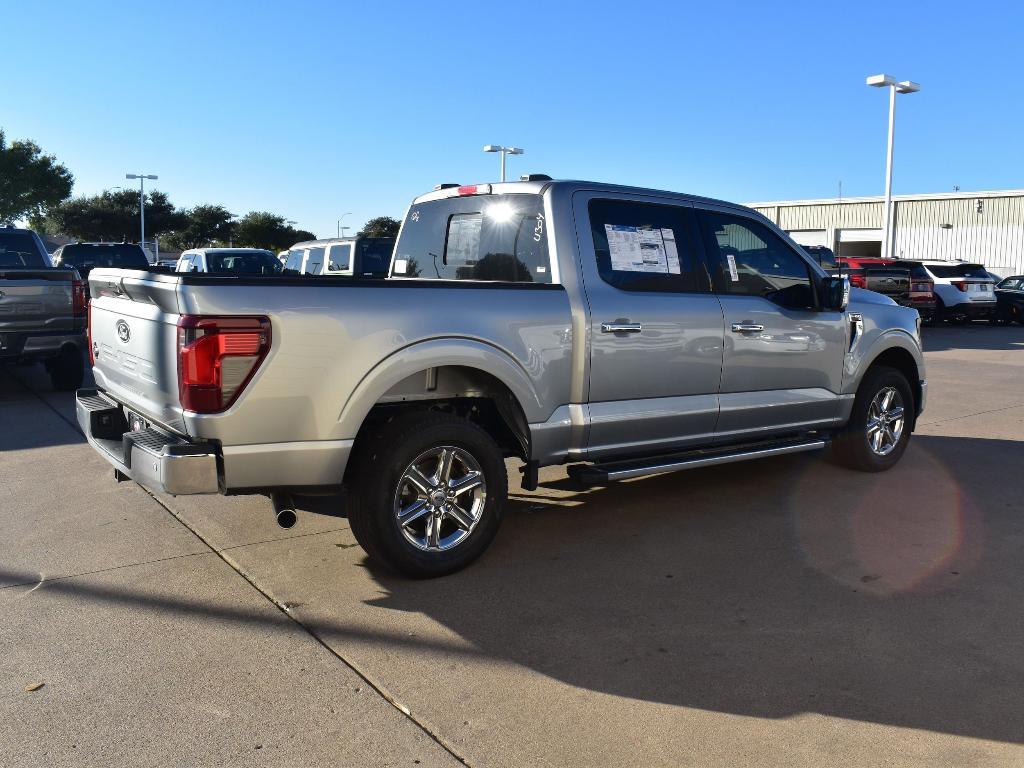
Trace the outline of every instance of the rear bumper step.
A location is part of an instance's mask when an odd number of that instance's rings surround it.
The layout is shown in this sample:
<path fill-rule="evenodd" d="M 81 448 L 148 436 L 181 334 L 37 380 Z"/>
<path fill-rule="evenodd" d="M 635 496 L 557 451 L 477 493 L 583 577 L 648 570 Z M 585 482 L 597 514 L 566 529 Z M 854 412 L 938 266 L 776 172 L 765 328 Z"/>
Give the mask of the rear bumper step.
<path fill-rule="evenodd" d="M 119 405 L 96 389 L 79 389 L 76 395 L 76 412 L 79 425 L 91 446 L 123 475 L 151 489 L 173 495 L 206 494 L 218 493 L 220 489 L 216 446 L 209 443 L 195 443 L 148 428 L 135 431 L 131 430 Z"/>
<path fill-rule="evenodd" d="M 779 441 L 741 446 L 732 446 L 716 450 L 706 450 L 647 459 L 588 465 L 580 464 L 570 466 L 567 471 L 573 479 L 590 485 L 682 470 L 821 449 L 828 445 L 828 440 L 820 437 L 788 441 Z"/>

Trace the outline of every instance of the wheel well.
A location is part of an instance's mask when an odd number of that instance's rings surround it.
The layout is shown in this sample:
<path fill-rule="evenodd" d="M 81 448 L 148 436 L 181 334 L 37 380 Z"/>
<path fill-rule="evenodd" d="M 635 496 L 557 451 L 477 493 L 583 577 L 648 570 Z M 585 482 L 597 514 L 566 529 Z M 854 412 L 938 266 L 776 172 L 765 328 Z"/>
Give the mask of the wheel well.
<path fill-rule="evenodd" d="M 890 367 L 900 371 L 906 378 L 910 386 L 915 399 L 913 411 L 914 415 L 914 421 L 916 422 L 917 407 L 921 401 L 921 384 L 919 371 L 914 357 L 907 351 L 899 347 L 893 347 L 884 351 L 872 361 L 868 369 L 880 366 Z"/>
<path fill-rule="evenodd" d="M 447 412 L 472 421 L 485 430 L 497 443 L 506 457 L 517 456 L 527 462 L 530 452 L 530 434 L 527 420 L 518 401 L 510 389 L 496 377 L 481 370 L 462 366 L 441 366 L 424 370 L 405 378 L 381 396 L 365 418 L 356 437 L 353 449 L 353 453 L 384 424 L 411 412 L 438 411 Z"/>

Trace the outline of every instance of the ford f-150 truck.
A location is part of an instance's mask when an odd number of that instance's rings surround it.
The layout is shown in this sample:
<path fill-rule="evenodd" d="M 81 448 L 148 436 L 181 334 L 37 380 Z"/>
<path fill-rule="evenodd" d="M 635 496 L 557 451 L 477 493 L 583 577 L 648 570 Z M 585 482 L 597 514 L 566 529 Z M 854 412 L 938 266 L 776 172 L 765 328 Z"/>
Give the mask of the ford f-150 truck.
<path fill-rule="evenodd" d="M 77 393 L 78 419 L 91 444 L 114 466 L 116 475 L 173 494 L 269 492 L 284 524 L 295 522 L 285 494 L 342 489 L 353 534 L 370 556 L 412 576 L 433 576 L 457 570 L 481 555 L 498 530 L 507 488 L 505 458 L 521 459 L 524 488 L 536 488 L 538 466 L 564 464 L 577 482 L 589 484 L 828 447 L 837 461 L 863 471 L 888 470 L 901 458 L 926 399 L 918 313 L 827 274 L 775 225 L 752 210 L 725 202 L 656 190 L 529 177 L 521 182 L 440 187 L 414 201 L 405 217 L 386 281 L 325 277 L 236 276 L 97 269 L 91 273 L 91 341 L 96 389 Z"/>
<path fill-rule="evenodd" d="M 0 362 L 27 362 L 42 361 L 56 390 L 69 391 L 79 388 L 83 382 L 86 311 L 85 284 L 75 269 L 54 267 L 39 237 L 31 230 L 0 226 Z"/>

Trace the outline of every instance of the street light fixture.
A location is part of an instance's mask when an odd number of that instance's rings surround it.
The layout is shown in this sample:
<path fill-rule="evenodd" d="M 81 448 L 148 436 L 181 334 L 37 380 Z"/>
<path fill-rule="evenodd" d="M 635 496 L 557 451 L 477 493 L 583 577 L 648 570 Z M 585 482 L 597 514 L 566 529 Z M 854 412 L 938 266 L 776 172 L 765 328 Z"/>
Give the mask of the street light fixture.
<path fill-rule="evenodd" d="M 351 215 L 351 212 L 346 212 L 339 218 L 337 222 L 338 230 L 338 238 L 342 237 L 342 233 L 343 229 L 347 229 L 349 227 L 342 227 L 341 222 L 346 216 Z"/>
<path fill-rule="evenodd" d="M 501 160 L 501 166 L 500 181 L 505 183 L 506 177 L 506 155 L 520 155 L 524 153 L 524 149 L 515 147 L 506 147 L 499 145 L 484 145 L 483 151 L 489 153 L 500 152 Z"/>
<path fill-rule="evenodd" d="M 897 81 L 895 77 L 887 74 L 880 74 L 866 78 L 866 84 L 873 87 L 890 88 L 887 156 L 884 213 L 884 247 L 883 256 L 891 259 L 893 250 L 893 224 L 891 191 L 892 183 L 895 113 L 895 98 L 897 93 L 902 94 L 916 93 L 921 89 L 919 84 L 909 80 Z"/>
<path fill-rule="evenodd" d="M 144 180 L 158 180 L 158 175 L 133 174 L 127 173 L 126 179 L 131 180 L 138 179 L 140 183 L 140 245 L 145 249 L 145 233 L 144 210 Z"/>

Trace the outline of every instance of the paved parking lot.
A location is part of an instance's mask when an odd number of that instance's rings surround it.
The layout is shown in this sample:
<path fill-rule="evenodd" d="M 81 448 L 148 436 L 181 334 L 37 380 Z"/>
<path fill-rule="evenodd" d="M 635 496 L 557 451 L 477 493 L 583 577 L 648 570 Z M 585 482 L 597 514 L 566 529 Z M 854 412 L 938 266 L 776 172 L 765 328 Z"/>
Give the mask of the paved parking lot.
<path fill-rule="evenodd" d="M 811 454 L 690 471 L 578 492 L 553 468 L 536 494 L 513 488 L 507 524 L 479 564 L 444 580 L 403 581 L 366 563 L 335 499 L 306 499 L 296 528 L 277 529 L 265 497 L 155 497 L 132 483 L 117 484 L 74 427 L 72 397 L 51 392 L 40 369 L 0 369 L 0 765 L 215 765 L 727 766 L 1022 765 L 1024 761 L 1024 328 L 926 328 L 930 404 L 902 464 L 889 474 L 867 475 L 838 469 Z"/>

